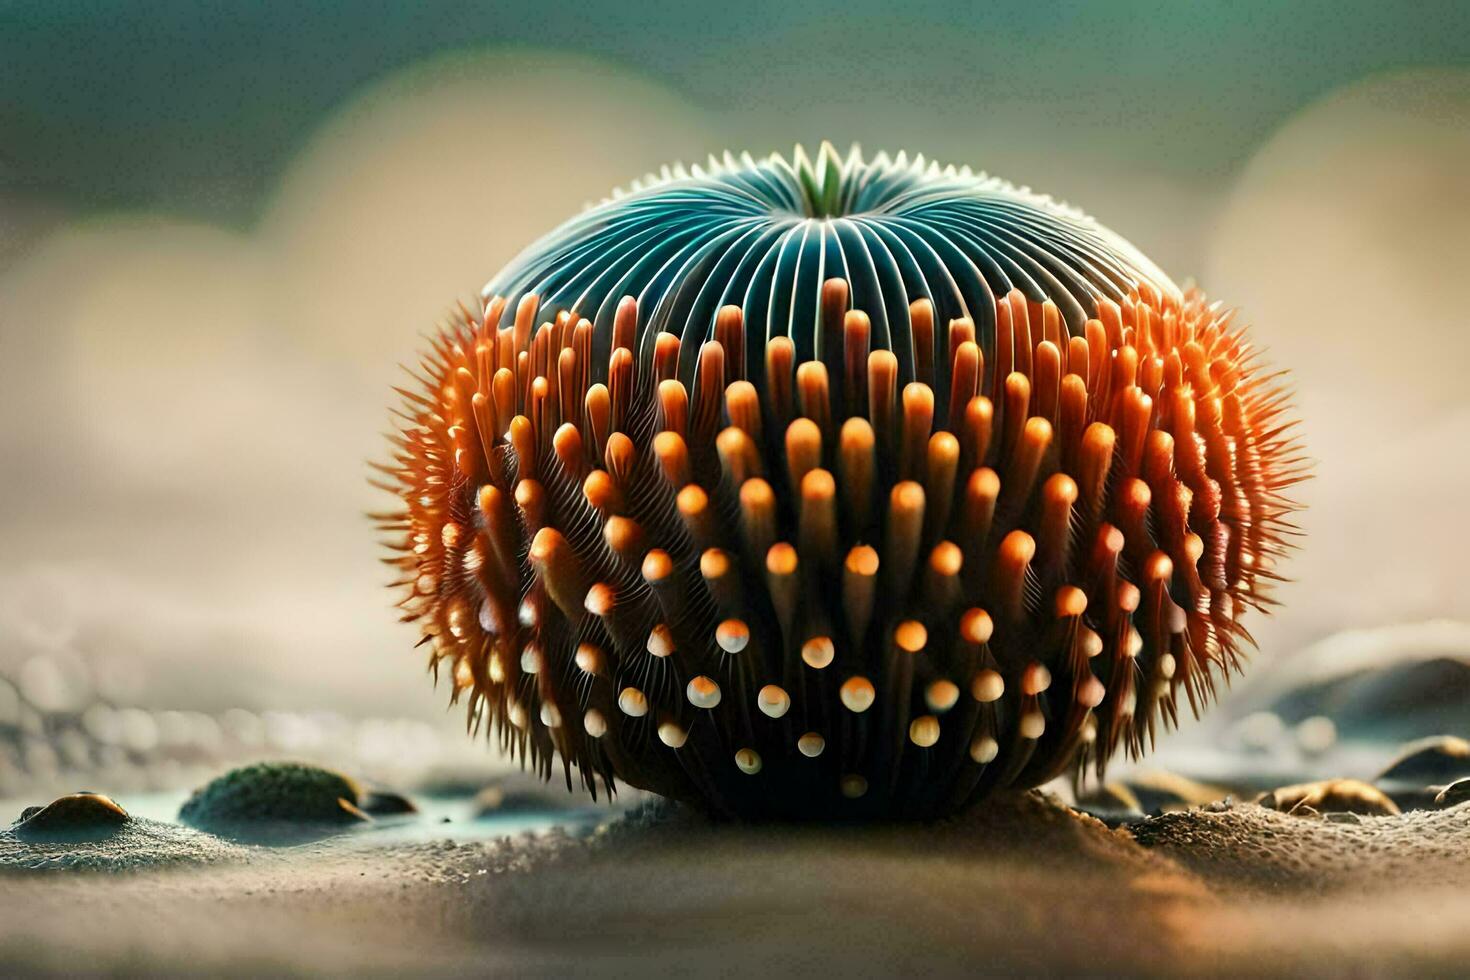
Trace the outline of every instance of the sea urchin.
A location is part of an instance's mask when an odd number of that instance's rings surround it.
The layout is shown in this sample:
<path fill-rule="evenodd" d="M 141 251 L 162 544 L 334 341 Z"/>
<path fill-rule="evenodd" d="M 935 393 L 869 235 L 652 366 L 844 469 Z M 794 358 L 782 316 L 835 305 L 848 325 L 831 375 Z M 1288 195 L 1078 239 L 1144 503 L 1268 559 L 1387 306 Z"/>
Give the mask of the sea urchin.
<path fill-rule="evenodd" d="M 1197 712 L 1241 657 L 1246 607 L 1265 608 L 1294 507 L 1282 492 L 1302 474 L 1279 376 L 1265 372 L 1229 313 L 1178 287 L 1130 245 L 1078 212 L 993 178 L 905 157 L 839 158 L 825 145 L 816 157 L 725 158 L 652 176 L 569 222 L 525 251 L 439 333 L 404 397 L 387 483 L 403 507 L 381 517 L 401 573 L 402 607 L 469 703 L 471 724 L 492 723 L 502 743 L 549 775 L 554 754 L 590 788 L 617 779 L 735 816 L 924 816 L 947 812 L 1002 786 L 1026 787 L 1143 747 L 1176 718 L 1180 693 Z"/>

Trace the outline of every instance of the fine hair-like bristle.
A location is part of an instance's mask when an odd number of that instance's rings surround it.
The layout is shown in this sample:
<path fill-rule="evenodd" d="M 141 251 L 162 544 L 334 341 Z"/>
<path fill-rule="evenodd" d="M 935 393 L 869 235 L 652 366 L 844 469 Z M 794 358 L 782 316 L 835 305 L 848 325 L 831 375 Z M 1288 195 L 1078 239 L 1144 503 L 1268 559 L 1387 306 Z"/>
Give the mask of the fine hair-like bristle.
<path fill-rule="evenodd" d="M 857 306 L 872 285 L 831 276 L 812 290 L 811 333 L 767 334 L 772 294 L 703 307 L 618 297 L 606 325 L 536 293 L 493 294 L 446 326 L 415 373 L 387 482 L 404 507 L 385 518 L 407 619 L 416 621 L 476 727 L 489 722 L 501 743 L 549 776 L 555 755 L 591 790 L 618 779 L 730 815 L 831 817 L 942 814 L 1003 786 L 1024 787 L 1146 748 L 1184 702 L 1199 712 L 1251 642 L 1241 614 L 1266 607 L 1292 529 L 1286 489 L 1303 475 L 1279 377 L 1266 372 L 1228 313 L 1149 274 L 1122 245 L 1102 272 L 1070 217 L 1018 196 L 1016 206 L 1063 259 L 1046 279 L 992 262 L 983 273 L 994 300 L 963 296 L 964 316 L 944 316 L 952 301 L 884 295 L 877 306 Z M 958 180 L 919 171 L 941 200 Z"/>

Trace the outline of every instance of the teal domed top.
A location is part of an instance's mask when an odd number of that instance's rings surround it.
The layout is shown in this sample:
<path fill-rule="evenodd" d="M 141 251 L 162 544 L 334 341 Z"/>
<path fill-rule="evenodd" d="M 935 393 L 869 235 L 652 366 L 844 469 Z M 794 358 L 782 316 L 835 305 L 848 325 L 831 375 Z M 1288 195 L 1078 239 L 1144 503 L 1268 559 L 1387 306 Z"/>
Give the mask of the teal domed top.
<path fill-rule="evenodd" d="M 1143 280 L 1177 297 L 1178 287 L 1136 248 L 1080 211 L 991 176 L 902 154 L 865 159 L 855 146 L 844 160 L 825 142 L 813 161 L 799 146 L 790 161 L 776 153 L 758 161 L 749 155 L 713 157 L 703 166 L 665 168 L 575 217 L 530 246 L 485 286 L 483 296 L 504 296 L 507 325 L 525 293 L 539 296 L 542 318 L 571 309 L 594 323 L 594 363 L 606 365 L 617 303 L 626 295 L 639 300 L 641 352 L 658 332 L 674 333 L 687 346 L 711 338 L 719 309 L 730 303 L 744 309 L 750 363 L 758 367 L 765 338 L 790 336 L 799 361 L 819 357 L 822 282 L 835 277 L 848 281 L 852 305 L 872 317 L 872 347 L 894 351 L 904 380 L 915 376 L 908 310 L 912 301 L 930 299 L 941 331 L 951 318 L 969 317 L 983 350 L 994 350 L 995 300 L 1018 288 L 1031 302 L 1053 301 L 1073 335 L 1097 314 L 1097 297 L 1120 301 Z"/>

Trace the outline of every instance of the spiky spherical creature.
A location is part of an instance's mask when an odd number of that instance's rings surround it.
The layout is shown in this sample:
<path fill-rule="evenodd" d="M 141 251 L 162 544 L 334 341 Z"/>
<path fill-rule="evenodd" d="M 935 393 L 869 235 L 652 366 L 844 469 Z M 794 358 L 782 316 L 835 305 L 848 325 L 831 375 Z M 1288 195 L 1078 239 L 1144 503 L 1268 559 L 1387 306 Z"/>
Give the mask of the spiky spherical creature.
<path fill-rule="evenodd" d="M 469 704 L 470 716 L 549 776 L 554 753 L 590 787 L 616 779 L 739 816 L 920 816 L 946 812 L 1001 786 L 1028 787 L 1122 751 L 1135 755 L 1175 718 L 1181 693 L 1197 711 L 1241 657 L 1244 610 L 1267 605 L 1292 506 L 1281 494 L 1300 472 L 1278 376 L 1264 373 L 1229 314 L 1177 286 L 1131 246 L 1078 212 L 993 178 L 905 157 L 839 160 L 826 145 L 816 158 L 724 159 L 651 177 L 569 222 L 524 252 L 442 331 L 414 375 L 388 483 L 405 507 L 384 517 L 407 594 L 401 604 Z"/>

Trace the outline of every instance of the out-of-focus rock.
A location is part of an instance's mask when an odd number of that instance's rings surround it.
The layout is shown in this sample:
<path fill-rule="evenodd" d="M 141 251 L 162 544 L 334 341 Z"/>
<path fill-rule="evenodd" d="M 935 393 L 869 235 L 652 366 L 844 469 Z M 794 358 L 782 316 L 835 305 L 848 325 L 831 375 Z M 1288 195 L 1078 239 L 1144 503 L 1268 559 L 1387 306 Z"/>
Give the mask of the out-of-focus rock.
<path fill-rule="evenodd" d="M 1400 809 L 1384 792 L 1369 784 L 1353 779 L 1332 779 L 1282 787 L 1261 796 L 1256 802 L 1266 808 L 1293 815 L 1314 816 L 1332 813 L 1350 813 L 1361 816 L 1391 816 L 1400 814 Z"/>
<path fill-rule="evenodd" d="M 1452 736 L 1437 736 L 1416 741 L 1405 747 L 1398 757 L 1374 780 L 1376 785 L 1394 799 L 1401 809 L 1428 809 L 1436 806 L 1435 800 L 1441 789 L 1461 779 L 1470 777 L 1470 741 Z"/>
<path fill-rule="evenodd" d="M 1251 748 L 1251 741 L 1275 741 L 1262 719 L 1273 714 L 1282 730 L 1291 729 L 1303 754 L 1312 755 L 1341 740 L 1393 744 L 1446 732 L 1470 731 L 1470 624 L 1451 621 L 1433 621 L 1340 633 L 1270 665 L 1239 693 L 1237 711 L 1255 713 L 1241 715 L 1236 734 L 1243 747 Z M 1313 719 L 1330 719 L 1330 740 L 1327 725 Z"/>
<path fill-rule="evenodd" d="M 1434 801 L 1437 808 L 1444 809 L 1456 806 L 1470 800 L 1470 778 L 1458 780 L 1444 787 L 1435 797 Z"/>
<path fill-rule="evenodd" d="M 1434 798 L 1434 806 L 1439 809 L 1446 809 L 1454 807 L 1470 800 L 1470 778 L 1458 780 L 1441 788 Z"/>
<path fill-rule="evenodd" d="M 226 837 L 263 843 L 324 836 L 372 819 L 360 806 L 363 790 L 354 779 L 331 770 L 305 764 L 271 762 L 252 765 L 230 771 L 197 790 L 181 808 L 180 819 L 188 825 Z"/>
<path fill-rule="evenodd" d="M 27 807 L 12 828 L 13 833 L 21 839 L 37 841 L 98 841 L 114 834 L 131 819 L 126 811 L 108 796 L 90 792 L 81 792 L 61 797 L 47 805 Z"/>
<path fill-rule="evenodd" d="M 360 809 L 365 813 L 374 817 L 409 815 L 419 813 L 419 808 L 411 799 L 397 792 L 381 788 L 367 788 L 361 792 L 358 801 Z"/>

